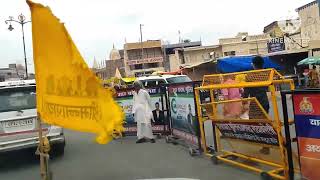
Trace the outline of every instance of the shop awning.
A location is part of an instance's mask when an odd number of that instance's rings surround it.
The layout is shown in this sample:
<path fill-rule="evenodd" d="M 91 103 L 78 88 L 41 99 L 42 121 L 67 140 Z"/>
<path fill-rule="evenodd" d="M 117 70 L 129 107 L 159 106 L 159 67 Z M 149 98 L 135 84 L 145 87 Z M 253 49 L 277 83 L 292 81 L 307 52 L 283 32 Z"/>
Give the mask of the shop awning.
<path fill-rule="evenodd" d="M 218 67 L 219 71 L 225 73 L 238 72 L 252 70 L 252 60 L 254 56 L 233 56 L 231 57 L 227 57 L 219 59 L 218 60 Z M 268 57 L 263 57 L 264 61 L 264 68 L 269 68 L 282 69 L 281 66 L 275 63 Z"/>
<path fill-rule="evenodd" d="M 320 63 L 320 57 L 309 57 L 299 62 L 298 61 L 298 65 L 319 65 Z"/>

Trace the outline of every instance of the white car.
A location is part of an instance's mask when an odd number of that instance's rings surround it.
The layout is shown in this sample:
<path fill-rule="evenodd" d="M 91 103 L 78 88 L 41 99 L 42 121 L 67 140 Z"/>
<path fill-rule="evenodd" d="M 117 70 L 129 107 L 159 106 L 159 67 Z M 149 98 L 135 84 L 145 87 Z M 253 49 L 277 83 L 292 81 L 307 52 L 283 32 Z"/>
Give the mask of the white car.
<path fill-rule="evenodd" d="M 146 76 L 137 78 L 144 86 L 145 87 L 151 87 L 163 84 L 179 83 L 188 82 L 192 82 L 192 81 L 188 76 L 184 75 L 149 75 L 151 76 Z"/>
<path fill-rule="evenodd" d="M 33 148 L 37 147 L 39 142 L 37 124 L 36 95 L 36 89 L 35 80 L 22 80 L 20 81 L 16 81 L 0 82 L 0 153 L 5 152 L 23 149 Z M 43 134 L 47 136 L 49 140 L 51 148 L 50 155 L 58 156 L 59 155 L 63 155 L 64 151 L 65 143 L 65 139 L 62 127 L 60 127 L 43 124 L 42 126 L 43 130 Z"/>

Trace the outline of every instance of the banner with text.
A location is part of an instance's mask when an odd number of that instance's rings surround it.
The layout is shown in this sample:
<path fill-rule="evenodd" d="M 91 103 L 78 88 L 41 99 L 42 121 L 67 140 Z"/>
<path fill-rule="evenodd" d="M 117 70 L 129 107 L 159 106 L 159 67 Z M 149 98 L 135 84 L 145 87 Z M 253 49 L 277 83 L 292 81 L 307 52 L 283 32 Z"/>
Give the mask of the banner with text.
<path fill-rule="evenodd" d="M 272 126 L 266 123 L 243 123 L 239 124 L 235 123 L 225 123 L 221 124 L 216 124 L 223 137 L 234 139 L 238 139 L 257 143 L 272 145 L 278 145 L 278 139 L 276 131 L 274 130 Z"/>
<path fill-rule="evenodd" d="M 193 83 L 186 83 L 182 84 L 177 84 L 169 85 L 168 89 L 169 93 L 170 109 L 171 114 L 172 130 L 173 135 L 183 139 L 191 144 L 198 145 L 198 131 L 199 127 L 198 122 L 196 115 L 195 103 L 194 98 L 194 90 Z"/>
<path fill-rule="evenodd" d="M 298 143 L 300 162 L 301 173 L 303 178 L 311 180 L 315 180 L 319 179 L 320 175 L 320 171 L 317 170 L 317 167 L 320 167 L 320 107 L 319 109 L 320 103 L 320 93 L 314 94 L 316 93 L 311 93 L 307 94 L 305 93 L 303 94 L 294 94 L 293 97 L 294 112 L 296 132 Z"/>

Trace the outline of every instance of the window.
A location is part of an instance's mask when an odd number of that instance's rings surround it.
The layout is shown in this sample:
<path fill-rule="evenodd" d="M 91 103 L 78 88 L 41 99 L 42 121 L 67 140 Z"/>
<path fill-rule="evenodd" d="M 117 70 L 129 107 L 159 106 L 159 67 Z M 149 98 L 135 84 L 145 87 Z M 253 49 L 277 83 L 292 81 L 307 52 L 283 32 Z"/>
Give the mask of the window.
<path fill-rule="evenodd" d="M 142 52 L 141 51 L 143 50 L 139 49 L 137 50 L 132 50 L 128 51 L 128 59 L 130 60 L 134 60 L 141 59 L 141 54 Z M 145 51 L 144 52 L 145 54 Z"/>
<path fill-rule="evenodd" d="M 154 79 L 149 79 L 151 80 L 144 80 L 140 82 L 142 83 L 144 87 L 153 87 L 157 85 L 158 84 L 158 80 Z"/>
<path fill-rule="evenodd" d="M 148 66 L 146 67 L 151 68 L 155 68 L 159 67 L 158 63 L 150 63 L 146 65 Z"/>
<path fill-rule="evenodd" d="M 155 87 L 157 85 L 157 81 L 155 80 L 148 80 L 147 83 L 147 87 Z"/>
<path fill-rule="evenodd" d="M 176 77 L 168 78 L 166 79 L 168 83 L 178 83 L 187 82 L 191 82 L 192 80 L 187 76 L 180 76 Z"/>
<path fill-rule="evenodd" d="M 29 87 L 15 88 L 9 89 L 0 92 L 0 103 L 1 101 L 0 108 L 0 112 L 16 111 L 20 110 L 31 109 L 35 109 L 36 107 L 36 91 L 35 86 L 31 86 L 33 87 Z"/>
<path fill-rule="evenodd" d="M 136 64 L 135 66 L 134 64 L 134 69 L 137 69 L 135 70 L 139 69 L 143 69 L 143 64 Z"/>
<path fill-rule="evenodd" d="M 165 80 L 158 80 L 158 85 L 166 84 Z"/>
<path fill-rule="evenodd" d="M 224 52 L 224 55 L 227 56 L 235 56 L 236 54 L 236 52 L 234 51 L 227 51 L 229 52 Z"/>

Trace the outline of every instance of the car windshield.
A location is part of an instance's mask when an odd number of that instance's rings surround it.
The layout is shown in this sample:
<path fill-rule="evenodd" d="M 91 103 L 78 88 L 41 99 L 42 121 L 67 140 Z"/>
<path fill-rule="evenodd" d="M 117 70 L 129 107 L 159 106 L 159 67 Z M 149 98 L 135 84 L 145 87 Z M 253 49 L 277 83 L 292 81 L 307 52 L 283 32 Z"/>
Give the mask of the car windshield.
<path fill-rule="evenodd" d="M 178 83 L 189 82 L 193 81 L 187 76 L 180 76 L 178 77 L 174 77 L 168 78 L 166 79 L 168 83 Z"/>
<path fill-rule="evenodd" d="M 0 112 L 16 111 L 21 110 L 28 109 L 32 109 L 36 108 L 36 94 L 35 87 L 20 87 L 18 88 L 2 89 L 0 92 Z"/>

